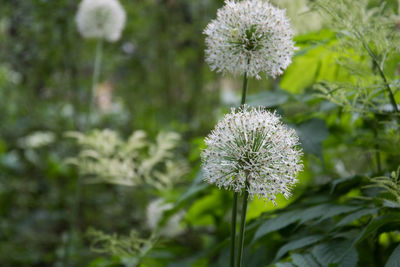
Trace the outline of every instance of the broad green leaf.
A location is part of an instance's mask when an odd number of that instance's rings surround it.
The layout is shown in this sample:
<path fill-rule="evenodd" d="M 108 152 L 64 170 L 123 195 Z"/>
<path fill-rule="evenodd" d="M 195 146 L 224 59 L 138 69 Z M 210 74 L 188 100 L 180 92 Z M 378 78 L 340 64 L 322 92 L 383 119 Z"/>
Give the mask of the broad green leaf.
<path fill-rule="evenodd" d="M 277 217 L 270 219 L 263 224 L 258 228 L 254 237 L 253 242 L 254 242 L 261 237 L 273 231 L 275 231 L 283 228 L 297 221 L 300 213 L 302 212 L 298 210 L 294 210 L 294 211 L 285 212 Z"/>
<path fill-rule="evenodd" d="M 309 236 L 299 239 L 292 241 L 286 244 L 280 248 L 276 255 L 275 260 L 278 260 L 288 252 L 301 248 L 308 246 L 317 242 L 323 239 L 323 236 L 321 235 L 312 235 L 314 236 Z"/>
<path fill-rule="evenodd" d="M 334 216 L 347 213 L 359 209 L 359 207 L 355 206 L 343 206 L 327 204 L 322 204 L 305 209 L 301 209 L 289 211 L 283 213 L 278 216 L 268 220 L 259 227 L 253 239 L 253 243 L 258 239 L 263 236 L 271 232 L 284 228 L 289 225 L 298 221 L 302 223 L 315 219 L 321 218 L 323 219 Z"/>
<path fill-rule="evenodd" d="M 227 206 L 232 202 L 227 202 L 227 199 L 224 198 L 224 192 L 217 189 L 213 189 L 209 194 L 195 201 L 188 211 L 186 216 L 186 220 L 194 225 L 201 225 L 205 226 L 208 225 L 213 224 L 215 216 L 222 216 L 226 212 Z"/>
<path fill-rule="evenodd" d="M 178 200 L 176 205 L 177 205 L 185 201 L 186 201 L 197 194 L 198 193 L 206 189 L 209 185 L 203 181 L 202 180 L 202 173 L 203 172 L 199 171 L 191 185 L 187 190 L 186 192 L 182 194 L 182 195 Z"/>
<path fill-rule="evenodd" d="M 400 243 L 394 250 L 388 260 L 385 265 L 385 267 L 400 267 Z"/>
<path fill-rule="evenodd" d="M 320 221 L 342 214 L 353 212 L 359 209 L 361 207 L 355 206 L 331 206 L 326 209 L 325 213 L 321 216 Z"/>
<path fill-rule="evenodd" d="M 337 223 L 336 226 L 339 227 L 347 225 L 352 222 L 361 218 L 367 215 L 372 215 L 377 213 L 379 209 L 375 208 L 377 209 L 363 209 L 350 214 L 346 216 Z"/>
<path fill-rule="evenodd" d="M 383 205 L 384 207 L 395 208 L 400 208 L 400 206 L 398 202 L 393 201 L 386 199 L 383 200 Z"/>
<path fill-rule="evenodd" d="M 337 58 L 341 55 L 340 51 L 334 51 L 333 47 L 337 46 L 337 40 L 332 40 L 327 43 L 322 43 L 319 45 L 314 45 L 306 47 L 299 51 L 293 59 L 292 63 L 285 72 L 280 84 L 281 88 L 293 93 L 303 93 L 307 88 L 311 87 L 314 83 L 322 81 L 347 81 L 351 79 L 346 71 L 337 62 Z"/>
<path fill-rule="evenodd" d="M 299 255 L 301 254 L 295 254 L 291 255 L 293 263 L 297 266 L 300 267 L 320 267 L 320 266 L 316 260 L 315 260 L 311 254 Z"/>
<path fill-rule="evenodd" d="M 398 214 L 388 214 L 373 219 L 363 230 L 359 236 L 355 239 L 352 245 L 353 246 L 362 241 L 369 236 L 374 233 L 382 227 L 386 225 L 393 224 L 391 225 L 395 224 L 400 226 L 400 215 Z"/>
<path fill-rule="evenodd" d="M 257 94 L 251 95 L 247 98 L 247 103 L 252 106 L 263 106 L 267 108 L 275 107 L 280 105 L 284 103 L 289 99 L 289 95 L 287 92 L 280 90 L 275 90 L 273 91 L 261 91 L 263 92 Z"/>
<path fill-rule="evenodd" d="M 314 256 L 322 266 L 327 266 L 334 263 L 339 264 L 340 267 L 355 267 L 358 260 L 358 256 L 357 252 L 353 247 L 350 251 L 348 247 L 351 247 L 351 240 L 333 240 L 327 243 L 323 243 L 316 246 L 312 249 L 312 253 Z"/>
<path fill-rule="evenodd" d="M 349 250 L 351 251 L 346 252 L 346 254 L 341 260 L 339 264 L 339 267 L 355 267 L 357 266 L 358 258 L 358 253 L 356 249 L 354 247 Z"/>
<path fill-rule="evenodd" d="M 304 122 L 301 124 L 294 127 L 299 136 L 300 140 L 301 146 L 304 150 L 306 152 L 316 155 L 322 159 L 322 142 L 329 136 L 329 132 L 326 125 L 325 121 L 318 119 L 311 119 L 311 120 Z"/>

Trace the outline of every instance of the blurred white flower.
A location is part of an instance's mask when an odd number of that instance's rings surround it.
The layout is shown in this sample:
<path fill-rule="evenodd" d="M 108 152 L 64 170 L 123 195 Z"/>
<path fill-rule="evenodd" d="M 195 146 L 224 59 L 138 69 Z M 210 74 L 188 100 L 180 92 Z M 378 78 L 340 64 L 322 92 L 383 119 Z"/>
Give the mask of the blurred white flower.
<path fill-rule="evenodd" d="M 163 217 L 165 212 L 173 208 L 173 205 L 170 203 L 165 203 L 163 199 L 156 199 L 151 202 L 148 206 L 146 215 L 147 219 L 147 224 L 149 229 L 153 230 L 157 229 L 158 225 Z M 179 224 L 183 218 L 184 214 L 182 211 L 170 217 L 160 231 L 160 235 L 166 237 L 171 238 L 176 236 L 183 232 L 183 227 Z"/>
<path fill-rule="evenodd" d="M 117 41 L 120 37 L 125 24 L 126 16 L 124 9 L 117 0 L 83 0 L 80 4 L 76 18 L 78 29 L 84 38 L 96 38 L 105 39 L 111 42 Z"/>
<path fill-rule="evenodd" d="M 56 138 L 54 133 L 53 132 L 45 131 L 38 131 L 33 133 L 18 140 L 18 144 L 22 147 L 27 149 L 28 148 L 33 149 L 38 148 L 49 145 L 50 144 L 54 142 Z"/>
<path fill-rule="evenodd" d="M 219 122 L 211 133 L 205 140 L 207 147 L 202 153 L 202 165 L 204 172 L 204 179 L 211 184 L 215 184 L 220 188 L 231 189 L 239 193 L 244 189 L 249 192 L 249 197 L 253 198 L 256 194 L 261 198 L 272 201 L 275 205 L 276 194 L 282 193 L 287 199 L 290 195 L 291 186 L 297 181 L 296 176 L 302 169 L 301 159 L 302 151 L 298 146 L 299 142 L 298 137 L 293 129 L 289 129 L 282 123 L 277 115 L 262 108 L 250 108 L 246 106 L 242 108 L 234 109 Z"/>
<path fill-rule="evenodd" d="M 226 0 L 225 6 L 218 10 L 216 19 L 210 22 L 204 30 L 206 36 L 206 60 L 212 70 L 216 70 L 223 73 L 228 72 L 235 74 L 246 74 L 250 77 L 260 78 L 259 74 L 262 72 L 269 76 L 275 77 L 283 73 L 290 63 L 295 49 L 293 39 L 294 34 L 289 21 L 285 14 L 285 11 L 275 7 L 266 1 L 262 0 L 246 0 L 238 2 Z"/>

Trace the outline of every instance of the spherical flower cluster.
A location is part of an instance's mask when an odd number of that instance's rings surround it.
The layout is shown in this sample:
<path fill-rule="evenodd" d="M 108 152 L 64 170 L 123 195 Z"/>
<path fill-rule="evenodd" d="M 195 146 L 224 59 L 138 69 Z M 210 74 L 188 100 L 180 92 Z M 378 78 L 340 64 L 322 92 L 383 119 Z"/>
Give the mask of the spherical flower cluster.
<path fill-rule="evenodd" d="M 264 72 L 269 76 L 275 77 L 283 73 L 290 63 L 295 49 L 293 39 L 294 34 L 289 21 L 285 14 L 285 10 L 276 8 L 266 1 L 262 0 L 246 0 L 238 2 L 226 0 L 225 6 L 218 10 L 216 19 L 210 22 L 204 30 L 206 36 L 206 59 L 212 70 L 216 70 L 223 73 L 228 72 L 235 74 L 246 74 L 250 77 L 260 78 L 259 73 Z"/>
<path fill-rule="evenodd" d="M 299 142 L 298 137 L 293 129 L 289 129 L 282 123 L 277 115 L 262 108 L 252 108 L 245 106 L 238 109 L 234 109 L 221 120 L 205 140 L 207 147 L 202 153 L 202 165 L 205 179 L 208 183 L 215 184 L 220 188 L 231 189 L 239 193 L 244 189 L 248 191 L 250 199 L 257 195 L 265 200 L 271 200 L 275 205 L 276 194 L 282 193 L 287 199 L 290 195 L 291 186 L 295 183 L 298 172 L 302 170 L 301 158 L 302 152 L 298 146 Z"/>
<path fill-rule="evenodd" d="M 80 4 L 76 18 L 78 29 L 84 38 L 94 38 L 105 39 L 111 42 L 117 41 L 120 37 L 125 24 L 126 16 L 124 9 L 117 0 L 83 0 Z"/>

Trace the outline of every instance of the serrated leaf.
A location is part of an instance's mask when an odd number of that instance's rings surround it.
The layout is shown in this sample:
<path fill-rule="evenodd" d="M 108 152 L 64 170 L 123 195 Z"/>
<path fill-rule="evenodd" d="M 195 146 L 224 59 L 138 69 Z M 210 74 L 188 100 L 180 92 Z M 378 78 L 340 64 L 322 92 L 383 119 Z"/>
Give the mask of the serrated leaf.
<path fill-rule="evenodd" d="M 344 226 L 367 215 L 371 215 L 375 214 L 380 210 L 376 208 L 374 209 L 363 209 L 355 212 L 346 216 L 337 223 L 336 226 L 339 227 Z"/>
<path fill-rule="evenodd" d="M 284 255 L 288 252 L 301 248 L 308 246 L 317 242 L 323 239 L 323 236 L 321 235 L 312 235 L 314 236 L 309 236 L 295 240 L 286 244 L 280 248 L 276 255 L 275 260 L 278 260 Z"/>
<path fill-rule="evenodd" d="M 358 258 L 357 251 L 354 249 L 348 250 L 351 246 L 351 240 L 332 240 L 332 241 L 325 243 L 320 244 L 316 246 L 312 249 L 312 253 L 319 263 L 323 266 L 328 266 L 335 263 L 341 266 L 352 267 L 356 265 Z"/>
<path fill-rule="evenodd" d="M 359 209 L 361 207 L 355 206 L 331 206 L 326 209 L 324 214 L 321 216 L 320 221 L 324 220 L 328 218 L 333 217 L 338 215 L 355 211 Z"/>
<path fill-rule="evenodd" d="M 358 253 L 356 249 L 356 248 L 352 247 L 346 254 L 340 262 L 339 265 L 339 267 L 355 267 L 357 266 L 358 258 Z"/>
<path fill-rule="evenodd" d="M 269 233 L 283 228 L 289 225 L 298 221 L 302 223 L 315 219 L 322 218 L 328 218 L 325 216 L 329 215 L 330 217 L 350 212 L 360 208 L 356 206 L 346 206 L 332 205 L 327 203 L 308 208 L 303 210 L 300 209 L 286 212 L 283 213 L 277 217 L 270 219 L 262 224 L 257 230 L 253 240 L 253 244 L 257 239 Z"/>
<path fill-rule="evenodd" d="M 364 229 L 361 233 L 358 238 L 355 239 L 352 245 L 352 247 L 356 245 L 358 243 L 362 241 L 370 235 L 377 231 L 380 228 L 388 224 L 399 224 L 400 227 L 400 215 L 398 214 L 387 214 L 389 215 L 384 215 L 373 219 Z"/>
<path fill-rule="evenodd" d="M 331 193 L 330 191 L 331 194 L 335 192 L 336 193 L 342 193 L 346 191 L 348 191 L 354 188 L 360 182 L 361 178 L 362 177 L 355 175 L 357 176 L 348 177 L 337 179 L 336 179 L 332 182 Z"/>
<path fill-rule="evenodd" d="M 400 208 L 400 206 L 398 202 L 393 201 L 386 199 L 383 200 L 383 205 L 384 207 L 393 208 Z"/>
<path fill-rule="evenodd" d="M 300 267 L 320 267 L 320 266 L 316 260 L 315 260 L 311 254 L 299 255 L 301 254 L 295 254 L 291 255 L 293 263 L 297 266 Z"/>
<path fill-rule="evenodd" d="M 385 267 L 400 267 L 400 243 L 394 250 L 388 260 L 385 265 Z"/>

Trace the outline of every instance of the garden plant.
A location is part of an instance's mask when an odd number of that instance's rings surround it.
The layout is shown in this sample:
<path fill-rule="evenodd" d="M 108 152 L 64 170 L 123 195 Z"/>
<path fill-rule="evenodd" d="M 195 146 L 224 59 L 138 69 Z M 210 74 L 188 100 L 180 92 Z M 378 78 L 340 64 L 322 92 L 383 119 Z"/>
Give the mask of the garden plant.
<path fill-rule="evenodd" d="M 58 0 L 0 1 L 0 266 L 177 267 L 245 267 L 400 267 L 400 0 L 390 0 Z"/>

